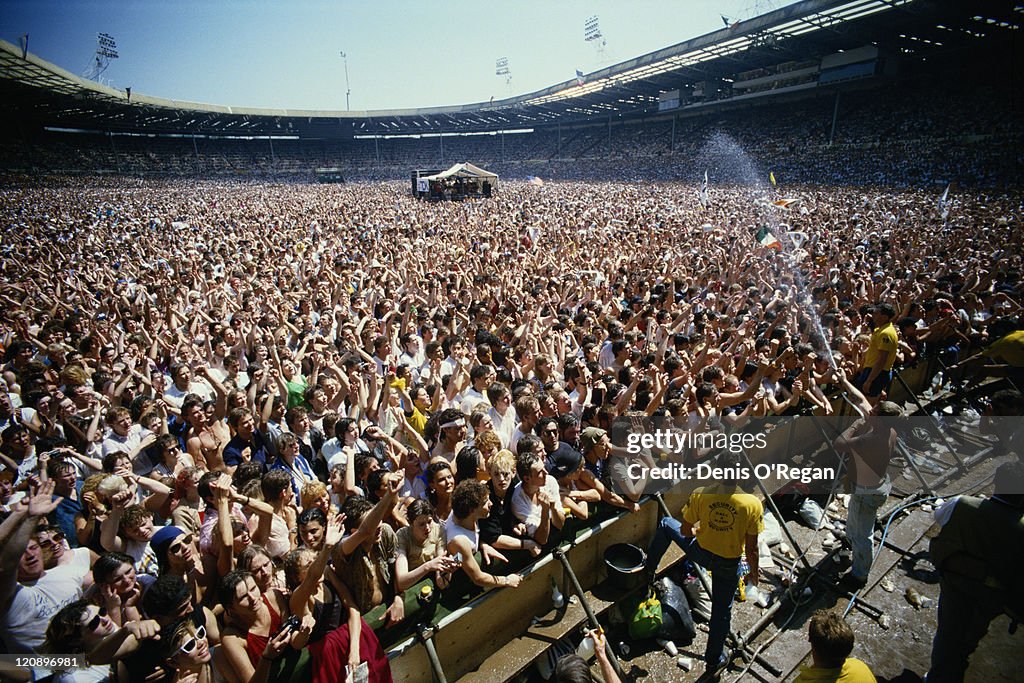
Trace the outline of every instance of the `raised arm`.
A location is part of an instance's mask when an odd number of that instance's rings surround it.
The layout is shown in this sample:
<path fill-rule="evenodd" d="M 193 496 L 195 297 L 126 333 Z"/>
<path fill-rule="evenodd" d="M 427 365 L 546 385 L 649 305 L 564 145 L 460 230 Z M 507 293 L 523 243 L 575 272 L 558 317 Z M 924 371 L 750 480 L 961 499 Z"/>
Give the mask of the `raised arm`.
<path fill-rule="evenodd" d="M 385 477 L 388 485 L 384 496 L 365 517 L 358 528 L 341 542 L 341 549 L 344 555 L 350 555 L 358 546 L 375 533 L 380 523 L 393 506 L 396 498 L 402 486 L 403 478 L 400 473 L 393 473 Z M 350 460 L 346 468 L 348 470 L 354 470 L 354 461 Z"/>
<path fill-rule="evenodd" d="M 0 551 L 0 612 L 5 612 L 14 596 L 17 588 L 17 580 L 18 566 L 40 519 L 54 510 L 63 498 L 53 498 L 54 482 L 51 480 L 40 484 L 29 493 L 27 501 L 19 503 L 8 517 L 0 526 L 0 543 L 3 547 Z"/>
<path fill-rule="evenodd" d="M 333 550 L 343 535 L 343 525 L 344 517 L 340 515 L 329 522 L 323 546 L 310 566 L 305 579 L 293 592 L 289 598 L 289 604 L 292 614 L 302 616 L 309 612 L 309 602 L 320 580 L 324 573 Z"/>
<path fill-rule="evenodd" d="M 115 494 L 111 499 L 112 509 L 109 515 L 101 522 L 101 531 L 100 542 L 104 550 L 111 552 L 124 550 L 124 542 L 118 535 L 121 519 L 125 508 L 133 494 L 131 490 L 125 489 Z"/>

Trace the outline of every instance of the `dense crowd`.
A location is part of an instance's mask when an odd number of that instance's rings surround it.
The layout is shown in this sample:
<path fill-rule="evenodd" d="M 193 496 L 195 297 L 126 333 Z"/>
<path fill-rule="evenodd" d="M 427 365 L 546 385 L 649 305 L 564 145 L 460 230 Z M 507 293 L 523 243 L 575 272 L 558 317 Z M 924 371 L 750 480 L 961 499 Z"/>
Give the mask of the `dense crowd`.
<path fill-rule="evenodd" d="M 74 173 L 111 173 L 152 177 L 213 177 L 311 180 L 317 167 L 339 168 L 348 180 L 374 181 L 405 177 L 412 168 L 439 169 L 468 160 L 506 178 L 609 181 L 695 181 L 707 170 L 722 180 L 735 177 L 732 149 L 722 150 L 717 139 L 727 136 L 761 168 L 771 169 L 786 183 L 940 189 L 951 180 L 969 188 L 1016 188 L 1021 183 L 1019 151 L 1024 134 L 1012 99 L 1001 85 L 956 78 L 941 83 L 929 79 L 923 82 L 903 81 L 866 89 L 818 96 L 790 103 L 752 102 L 750 108 L 684 110 L 673 121 L 667 112 L 642 118 L 607 119 L 501 133 L 464 134 L 450 130 L 439 136 L 345 139 L 237 139 L 212 136 L 154 138 L 139 136 L 49 132 L 0 142 L 0 168 L 22 172 Z"/>
<path fill-rule="evenodd" d="M 1022 241 L 1018 198 L 951 193 L 941 206 L 934 192 L 881 193 L 839 189 L 752 190 L 711 188 L 704 208 L 694 186 L 655 184 L 501 184 L 494 199 L 462 203 L 416 202 L 399 183 L 344 186 L 197 183 L 59 178 L 3 188 L 0 341 L 5 352 L 0 409 L 0 610 L 8 653 L 83 652 L 92 666 L 56 675 L 60 681 L 210 681 L 340 680 L 345 668 L 367 667 L 369 681 L 391 678 L 370 614 L 385 628 L 407 619 L 406 594 L 518 587 L 521 567 L 557 544 L 573 523 L 603 509 L 635 510 L 646 482 L 624 489 L 608 483 L 634 457 L 609 444 L 609 429 L 618 416 L 657 415 L 697 419 L 828 412 L 836 388 L 862 389 L 867 411 L 884 399 L 891 371 L 936 354 L 950 364 L 981 351 L 1011 375 L 1024 365 L 1019 346 Z M 754 239 L 759 226 L 782 244 Z"/>

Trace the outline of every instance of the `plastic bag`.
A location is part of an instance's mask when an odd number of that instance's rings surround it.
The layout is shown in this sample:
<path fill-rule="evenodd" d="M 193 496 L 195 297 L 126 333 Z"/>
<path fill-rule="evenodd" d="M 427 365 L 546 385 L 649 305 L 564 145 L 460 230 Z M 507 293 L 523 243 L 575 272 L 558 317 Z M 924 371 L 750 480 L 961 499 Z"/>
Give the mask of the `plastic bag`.
<path fill-rule="evenodd" d="M 639 604 L 629 621 L 628 630 L 630 637 L 634 639 L 645 639 L 657 635 L 663 623 L 663 615 L 662 604 L 652 590 L 646 599 Z"/>
<path fill-rule="evenodd" d="M 663 621 L 657 637 L 679 644 L 686 645 L 692 642 L 696 634 L 696 629 L 690 609 L 690 605 L 685 589 L 666 576 L 657 583 L 657 588 L 661 596 Z"/>
<path fill-rule="evenodd" d="M 691 610 L 692 615 L 700 616 L 705 621 L 709 621 L 711 616 L 711 597 L 698 577 L 696 572 L 703 572 L 705 579 L 710 587 L 710 576 L 702 569 L 695 565 L 692 565 L 694 568 L 693 572 L 687 575 L 682 586 L 686 594 Z"/>
<path fill-rule="evenodd" d="M 824 511 L 818 503 L 810 498 L 808 498 L 803 501 L 798 510 L 798 513 L 805 523 L 813 529 L 817 529 L 821 528 L 825 515 Z"/>

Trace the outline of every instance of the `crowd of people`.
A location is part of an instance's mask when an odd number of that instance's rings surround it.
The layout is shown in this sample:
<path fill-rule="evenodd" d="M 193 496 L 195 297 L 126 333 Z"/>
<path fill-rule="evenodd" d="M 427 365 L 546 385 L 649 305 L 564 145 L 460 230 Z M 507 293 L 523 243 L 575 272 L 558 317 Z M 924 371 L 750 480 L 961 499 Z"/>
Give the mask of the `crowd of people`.
<path fill-rule="evenodd" d="M 829 413 L 831 394 L 843 388 L 864 398 L 864 411 L 883 410 L 891 372 L 939 353 L 951 363 L 980 352 L 1013 377 L 1024 364 L 1019 344 L 1022 245 L 1018 204 L 1010 197 L 933 193 L 794 188 L 775 192 L 711 187 L 705 207 L 693 185 L 504 183 L 493 199 L 455 204 L 419 202 L 400 183 L 323 186 L 50 178 L 0 190 L 4 234 L 0 281 L 0 340 L 5 354 L 0 395 L 0 632 L 8 653 L 85 652 L 90 666 L 55 674 L 58 681 L 328 681 L 364 667 L 370 681 L 390 681 L 388 662 L 369 615 L 383 628 L 406 621 L 409 594 L 518 587 L 521 567 L 556 546 L 576 521 L 602 510 L 636 510 L 648 482 L 611 486 L 633 456 L 610 443 L 609 431 L 618 417 L 661 416 L 719 424 L 746 416 Z M 760 226 L 777 236 L 783 248 L 773 249 L 753 237 Z M 677 521 L 670 537 L 703 550 Z M 740 547 L 709 551 L 735 561 Z M 721 643 L 709 644 L 709 664 L 717 664 Z"/>
<path fill-rule="evenodd" d="M 411 169 L 442 169 L 468 160 L 506 178 L 611 181 L 696 181 L 707 168 L 721 179 L 735 177 L 730 159 L 716 151 L 715 137 L 729 135 L 760 168 L 771 169 L 787 183 L 928 188 L 954 180 L 966 186 L 993 189 L 1015 188 L 1020 184 L 1019 150 L 1024 133 L 1001 81 L 946 74 L 921 81 L 898 81 L 863 90 L 824 94 L 791 103 L 749 102 L 756 106 L 726 109 L 707 107 L 659 113 L 639 119 L 632 117 L 561 123 L 504 133 L 449 131 L 443 136 L 408 136 L 351 139 L 235 138 L 212 136 L 147 137 L 47 131 L 24 139 L 15 137 L 0 143 L 0 168 L 22 172 L 119 174 L 152 177 L 227 177 L 312 180 L 318 167 L 340 168 L 347 180 L 374 181 L 405 177 Z"/>

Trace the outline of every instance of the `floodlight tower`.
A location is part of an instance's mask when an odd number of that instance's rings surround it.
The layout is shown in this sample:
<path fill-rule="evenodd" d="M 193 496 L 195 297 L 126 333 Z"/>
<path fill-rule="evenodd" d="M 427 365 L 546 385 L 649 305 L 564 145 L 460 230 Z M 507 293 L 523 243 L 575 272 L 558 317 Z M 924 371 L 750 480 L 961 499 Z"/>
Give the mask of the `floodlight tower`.
<path fill-rule="evenodd" d="M 349 78 L 347 66 L 347 55 L 345 51 L 340 51 L 340 56 L 344 61 L 344 65 L 346 84 L 346 110 L 350 112 L 350 95 L 351 91 L 349 85 Z"/>
<path fill-rule="evenodd" d="M 116 41 L 111 35 L 102 32 L 97 34 L 97 46 L 93 63 L 87 71 L 85 75 L 86 78 L 99 81 L 101 74 L 104 73 L 109 66 L 111 60 L 120 58 L 116 48 Z"/>
<path fill-rule="evenodd" d="M 511 89 L 512 77 L 509 66 L 509 61 L 507 57 L 501 57 L 496 60 L 496 70 L 495 72 L 497 76 L 504 76 L 506 85 L 511 94 Z"/>
<path fill-rule="evenodd" d="M 597 52 L 599 62 L 604 62 L 605 54 L 606 41 L 601 31 L 599 23 L 599 18 L 596 14 L 585 20 L 584 27 L 584 32 L 585 42 L 590 42 L 594 44 Z"/>

